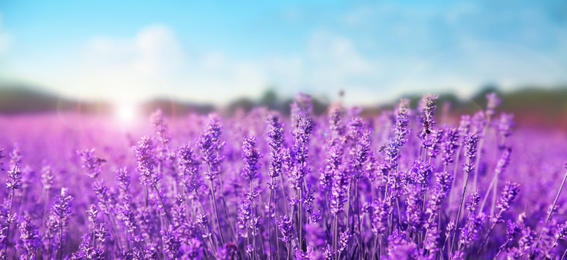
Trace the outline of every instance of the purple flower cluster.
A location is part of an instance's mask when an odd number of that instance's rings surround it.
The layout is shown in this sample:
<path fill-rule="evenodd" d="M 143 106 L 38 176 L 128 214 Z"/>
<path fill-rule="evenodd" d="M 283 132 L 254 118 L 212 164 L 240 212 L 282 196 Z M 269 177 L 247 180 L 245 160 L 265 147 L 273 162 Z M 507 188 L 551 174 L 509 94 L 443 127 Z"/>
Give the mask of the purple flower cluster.
<path fill-rule="evenodd" d="M 416 108 L 405 98 L 392 110 L 375 117 L 363 117 L 360 108 L 345 108 L 341 103 L 331 104 L 326 115 L 316 116 L 309 96 L 301 93 L 293 103 L 289 116 L 257 107 L 249 113 L 224 118 L 217 114 L 171 118 L 157 111 L 146 126 L 125 137 L 103 126 L 75 134 L 64 129 L 53 132 L 55 142 L 46 146 L 32 138 L 18 139 L 20 129 L 10 130 L 0 142 L 0 179 L 5 185 L 0 191 L 0 259 L 388 259 L 558 259 L 567 254 L 567 212 L 564 188 L 567 176 L 560 162 L 567 157 L 567 137 L 560 134 L 551 135 L 515 126 L 512 115 L 499 111 L 500 98 L 494 93 L 487 95 L 487 107 L 472 115 L 436 117 L 437 95 L 425 95 Z"/>

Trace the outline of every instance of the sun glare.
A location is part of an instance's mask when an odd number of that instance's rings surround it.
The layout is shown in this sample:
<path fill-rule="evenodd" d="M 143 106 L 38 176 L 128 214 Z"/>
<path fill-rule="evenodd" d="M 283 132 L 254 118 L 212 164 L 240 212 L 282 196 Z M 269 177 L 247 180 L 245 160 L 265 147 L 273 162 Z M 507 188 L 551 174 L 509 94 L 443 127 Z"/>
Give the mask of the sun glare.
<path fill-rule="evenodd" d="M 138 116 L 138 112 L 136 107 L 134 104 L 130 103 L 120 103 L 115 106 L 115 115 L 120 122 L 125 123 L 131 123 L 135 121 Z"/>

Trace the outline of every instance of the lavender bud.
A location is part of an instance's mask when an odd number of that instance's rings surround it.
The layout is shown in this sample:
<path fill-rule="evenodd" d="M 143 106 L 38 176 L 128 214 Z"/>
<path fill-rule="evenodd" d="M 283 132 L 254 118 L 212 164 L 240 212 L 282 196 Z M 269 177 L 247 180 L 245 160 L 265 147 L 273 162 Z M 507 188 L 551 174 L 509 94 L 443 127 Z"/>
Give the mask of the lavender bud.
<path fill-rule="evenodd" d="M 343 135 L 345 130 L 345 127 L 341 121 L 342 113 L 342 107 L 338 104 L 333 104 L 329 109 L 329 115 L 328 113 L 330 129 L 332 131 L 334 138 L 338 138 L 338 137 Z"/>
<path fill-rule="evenodd" d="M 467 136 L 464 141 L 465 141 L 465 156 L 467 157 L 468 161 L 462 166 L 464 166 L 463 170 L 467 173 L 469 174 L 474 171 L 475 164 L 474 163 L 476 156 L 478 145 L 478 141 L 479 139 L 478 134 L 472 133 Z"/>
<path fill-rule="evenodd" d="M 10 165 L 20 165 L 22 160 L 22 155 L 20 150 L 20 146 L 18 143 L 14 143 L 12 152 L 10 155 L 11 159 L 10 160 Z"/>
<path fill-rule="evenodd" d="M 567 222 L 563 223 L 565 224 L 558 225 L 557 230 L 555 236 L 556 240 L 563 240 L 567 238 Z"/>
<path fill-rule="evenodd" d="M 38 228 L 32 221 L 30 217 L 24 214 L 23 220 L 19 223 L 20 239 L 18 242 L 18 247 L 22 253 L 20 257 L 22 259 L 36 259 L 36 254 L 41 245 L 41 239 Z"/>
<path fill-rule="evenodd" d="M 199 173 L 199 167 L 200 163 L 196 157 L 197 157 L 190 145 L 184 145 L 178 149 L 177 154 L 177 167 L 180 180 L 183 185 L 187 188 L 187 192 L 191 193 L 199 188 L 202 184 L 201 176 Z"/>
<path fill-rule="evenodd" d="M 510 182 L 507 182 L 502 193 L 502 196 L 498 202 L 496 207 L 500 209 L 500 212 L 494 217 L 493 222 L 502 222 L 502 214 L 510 208 L 512 202 L 515 198 L 517 195 L 519 191 L 519 184 L 514 183 L 509 181 Z"/>
<path fill-rule="evenodd" d="M 471 119 L 469 115 L 462 115 L 461 118 L 459 129 L 458 128 L 460 136 L 464 138 L 469 135 L 471 124 Z"/>
<path fill-rule="evenodd" d="M 255 179 L 259 178 L 258 170 L 260 169 L 260 165 L 259 160 L 261 156 L 258 151 L 256 147 L 256 138 L 253 136 L 245 139 L 242 146 L 242 156 L 244 163 L 244 168 L 242 173 L 245 178 L 250 182 L 251 182 Z"/>
<path fill-rule="evenodd" d="M 52 214 L 55 218 L 58 227 L 64 227 L 67 225 L 71 212 L 71 205 L 73 198 L 72 196 L 68 195 L 68 188 L 61 188 L 61 193 L 57 198 L 55 203 L 52 209 Z"/>
<path fill-rule="evenodd" d="M 320 185 L 324 191 L 328 191 L 332 188 L 333 177 L 339 169 L 340 165 L 342 164 L 343 150 L 342 144 L 337 142 L 330 147 L 327 151 L 327 157 L 325 165 L 325 168 L 321 174 L 320 179 Z"/>
<path fill-rule="evenodd" d="M 479 201 L 480 203 L 480 198 L 478 190 L 469 195 L 468 198 L 466 206 L 466 209 L 471 213 L 469 214 L 474 214 L 474 213 L 478 207 Z"/>
<path fill-rule="evenodd" d="M 81 156 L 82 164 L 82 168 L 86 170 L 88 176 L 94 179 L 95 178 L 101 173 L 102 169 L 102 163 L 106 162 L 106 160 L 101 158 L 97 157 L 94 155 L 95 149 L 89 149 L 91 150 L 77 151 L 77 154 Z"/>
<path fill-rule="evenodd" d="M 155 146 L 151 138 L 152 137 L 145 136 L 138 142 L 138 146 L 132 147 L 136 155 L 136 159 L 138 163 L 138 171 L 140 174 L 141 183 L 147 187 L 150 187 L 156 185 L 159 179 L 159 177 L 155 171 L 155 167 L 157 166 L 157 162 L 154 153 Z"/>
<path fill-rule="evenodd" d="M 42 172 L 41 178 L 42 178 L 43 189 L 44 189 L 47 191 L 51 190 L 51 189 L 53 186 L 54 180 L 54 176 L 50 165 L 44 165 L 42 168 L 41 172 Z"/>
<path fill-rule="evenodd" d="M 4 148 L 2 147 L 0 147 L 0 171 L 3 171 L 4 170 L 3 166 L 3 162 L 1 160 L 6 157 L 4 154 Z"/>
<path fill-rule="evenodd" d="M 512 129 L 515 125 L 513 120 L 514 114 L 502 113 L 500 117 L 500 119 L 497 126 L 499 132 L 502 137 L 508 137 L 513 134 L 512 133 Z"/>
<path fill-rule="evenodd" d="M 333 177 L 333 182 L 331 190 L 330 203 L 331 212 L 336 215 L 343 211 L 344 204 L 346 201 L 346 195 L 348 184 L 348 177 L 345 169 L 343 167 L 336 171 Z"/>
<path fill-rule="evenodd" d="M 497 94 L 494 92 L 492 92 L 486 95 L 487 101 L 487 105 L 486 114 L 488 118 L 490 118 L 494 115 L 495 111 L 495 109 L 499 104 L 500 106 L 501 101 Z"/>
<path fill-rule="evenodd" d="M 167 151 L 167 145 L 171 139 L 170 136 L 168 132 L 168 128 L 163 118 L 162 111 L 159 109 L 153 113 L 150 118 L 151 123 L 154 127 L 155 133 L 156 131 L 158 141 L 161 146 L 158 152 L 158 156 L 162 159 Z"/>
<path fill-rule="evenodd" d="M 217 175 L 219 175 L 221 171 L 221 163 L 223 158 L 221 155 L 222 148 L 225 144 L 220 140 L 220 136 L 222 132 L 222 126 L 219 120 L 218 116 L 213 114 L 209 116 L 209 120 L 205 128 L 205 130 L 200 136 L 197 144 L 201 151 L 202 158 L 205 163 L 209 166 L 209 171 L 205 173 L 207 178 L 211 180 L 215 179 Z"/>
<path fill-rule="evenodd" d="M 429 144 L 427 145 L 428 153 L 431 158 L 437 158 L 440 152 L 441 146 L 443 140 L 444 130 L 442 129 L 437 129 L 432 131 L 431 139 L 429 140 Z"/>
<path fill-rule="evenodd" d="M 461 236 L 459 241 L 461 246 L 465 247 L 470 244 L 477 239 L 478 239 L 478 235 L 482 229 L 483 225 L 484 215 L 477 216 L 473 214 L 469 214 L 469 216 L 464 227 L 461 232 Z"/>
<path fill-rule="evenodd" d="M 511 148 L 506 148 L 503 152 L 500 159 L 497 164 L 497 166 L 495 170 L 496 175 L 499 175 L 504 172 L 509 163 L 510 160 Z"/>
<path fill-rule="evenodd" d="M 458 141 L 459 143 L 459 130 L 456 128 L 452 128 L 446 131 L 445 140 L 443 147 L 443 164 L 447 166 L 448 165 L 453 163 L 457 149 L 459 146 Z"/>
<path fill-rule="evenodd" d="M 374 209 L 372 221 L 372 230 L 375 235 L 381 235 L 385 233 L 388 227 L 388 218 L 392 212 L 391 201 L 390 199 L 384 199 L 386 200 L 374 202 Z"/>
<path fill-rule="evenodd" d="M 423 213 L 422 209 L 423 203 L 421 192 L 418 191 L 418 189 L 410 189 L 408 194 L 407 201 L 406 218 L 407 216 L 409 226 L 414 229 L 418 231 L 423 227 L 424 221 Z"/>
<path fill-rule="evenodd" d="M 364 175 L 363 174 L 363 167 L 367 160 L 370 153 L 371 139 L 371 131 L 365 131 L 357 140 L 354 150 L 350 152 L 353 156 L 350 165 L 350 169 L 357 179 Z"/>
<path fill-rule="evenodd" d="M 423 116 L 422 121 L 423 127 L 422 131 L 419 135 L 422 139 L 426 136 L 430 134 L 431 130 L 435 125 L 435 120 L 434 116 L 436 108 L 436 101 L 439 96 L 431 94 L 426 94 L 421 98 L 419 105 L 419 109 Z"/>
<path fill-rule="evenodd" d="M 394 136 L 395 142 L 397 146 L 402 146 L 408 142 L 406 137 L 410 130 L 408 129 L 409 123 L 409 99 L 402 99 L 399 104 L 395 113 L 396 117 L 396 122 L 394 130 Z"/>
<path fill-rule="evenodd" d="M 284 132 L 283 125 L 280 121 L 279 115 L 275 113 L 268 115 L 267 122 L 268 127 L 267 134 L 268 144 L 270 148 L 270 156 L 272 159 L 269 166 L 269 176 L 273 178 L 277 177 L 281 174 L 283 166 L 283 156 L 281 152 L 283 147 L 284 139 Z M 275 188 L 275 182 L 272 186 Z"/>
<path fill-rule="evenodd" d="M 22 184 L 22 172 L 20 168 L 19 164 L 13 164 L 12 163 L 11 168 L 8 172 L 8 177 L 9 177 L 6 181 L 6 186 L 8 190 L 12 190 L 12 191 L 16 190 L 20 188 Z M 11 193 L 10 196 L 13 196 L 13 193 Z"/>
<path fill-rule="evenodd" d="M 286 215 L 280 218 L 282 219 L 276 221 L 279 229 L 282 235 L 282 236 L 281 240 L 287 243 L 291 242 L 293 231 L 293 227 L 291 218 L 290 218 Z"/>

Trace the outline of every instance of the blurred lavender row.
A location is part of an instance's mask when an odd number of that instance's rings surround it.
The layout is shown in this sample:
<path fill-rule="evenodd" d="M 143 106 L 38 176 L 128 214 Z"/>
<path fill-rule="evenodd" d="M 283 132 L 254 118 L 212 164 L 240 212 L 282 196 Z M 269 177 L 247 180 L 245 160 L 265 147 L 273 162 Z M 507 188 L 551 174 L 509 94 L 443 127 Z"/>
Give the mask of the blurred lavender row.
<path fill-rule="evenodd" d="M 0 208 L 0 259 L 489 259 L 563 259 L 567 251 L 566 199 L 561 194 L 566 177 L 567 139 L 565 133 L 555 133 L 514 127 L 513 115 L 497 111 L 500 100 L 496 94 L 487 94 L 487 107 L 472 115 L 464 115 L 457 123 L 436 120 L 437 95 L 425 95 L 415 109 L 408 100 L 401 100 L 393 111 L 383 111 L 378 117 L 362 118 L 358 108 L 344 108 L 340 102 L 329 106 L 327 116 L 314 117 L 310 96 L 301 93 L 291 105 L 291 117 L 287 118 L 260 106 L 248 113 L 225 119 L 215 113 L 208 116 L 190 115 L 181 119 L 165 117 L 157 110 L 145 127 L 126 135 L 98 125 L 82 132 L 50 126 L 55 118 L 47 116 L 2 119 L 0 159 L 3 204 Z"/>

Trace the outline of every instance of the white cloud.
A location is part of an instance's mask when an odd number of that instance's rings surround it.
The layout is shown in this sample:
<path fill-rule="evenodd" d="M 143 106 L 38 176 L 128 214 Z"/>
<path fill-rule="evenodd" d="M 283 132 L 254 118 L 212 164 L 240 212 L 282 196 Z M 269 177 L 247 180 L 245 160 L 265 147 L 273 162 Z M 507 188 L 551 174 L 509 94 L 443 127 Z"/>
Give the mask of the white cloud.
<path fill-rule="evenodd" d="M 0 54 L 1 54 L 5 53 L 8 48 L 9 48 L 13 41 L 12 35 L 5 31 L 3 27 L 2 16 L 1 12 L 0 14 Z"/>
<path fill-rule="evenodd" d="M 222 102 L 238 96 L 248 95 L 259 87 L 266 85 L 265 70 L 261 63 L 249 61 L 237 61 L 231 60 L 217 50 L 206 53 L 196 53 L 191 56 L 187 55 L 187 51 L 182 47 L 173 30 L 163 25 L 153 25 L 140 30 L 135 37 L 128 39 L 119 39 L 102 36 L 94 37 L 86 44 L 83 69 L 85 76 L 78 85 L 83 86 L 76 91 L 75 95 L 94 96 L 116 100 L 140 101 L 153 98 L 157 96 L 203 101 Z"/>

